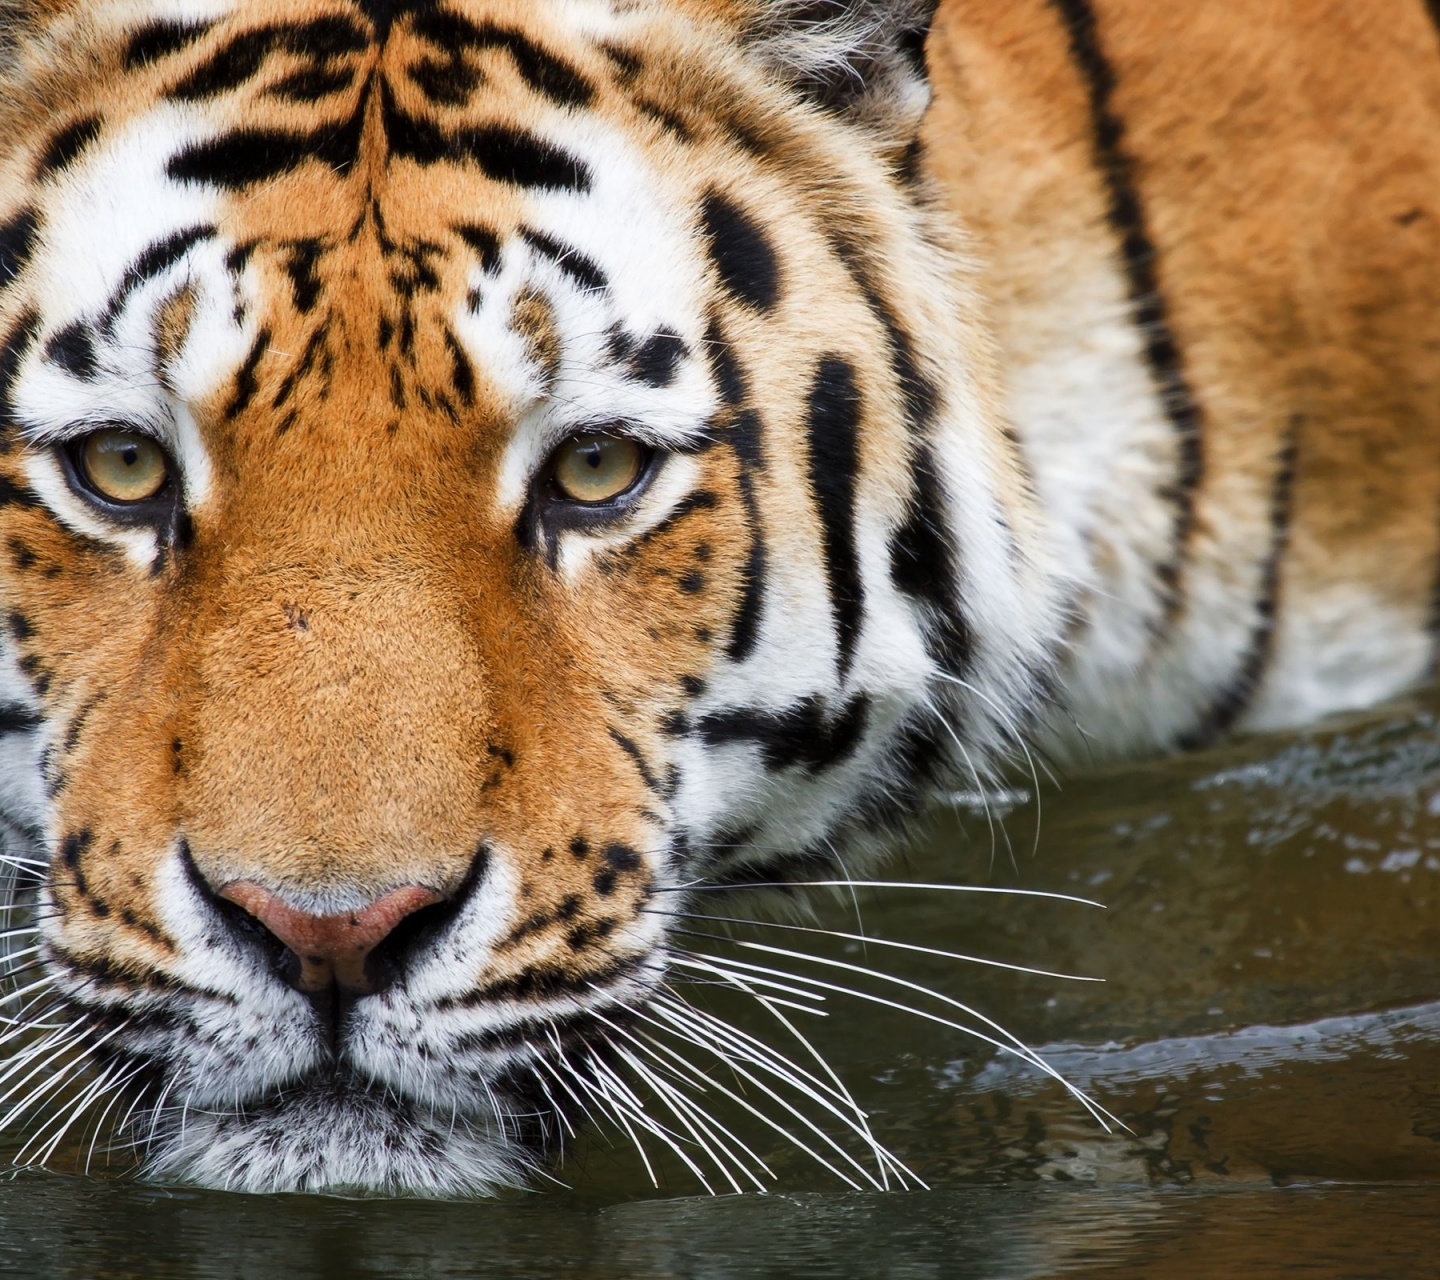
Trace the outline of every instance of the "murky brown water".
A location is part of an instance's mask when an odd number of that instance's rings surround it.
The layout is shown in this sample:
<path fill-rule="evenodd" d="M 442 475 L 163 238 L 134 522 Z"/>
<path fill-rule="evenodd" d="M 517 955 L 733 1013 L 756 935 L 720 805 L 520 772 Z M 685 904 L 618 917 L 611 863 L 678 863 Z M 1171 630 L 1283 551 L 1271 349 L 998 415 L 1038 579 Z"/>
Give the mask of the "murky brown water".
<path fill-rule="evenodd" d="M 1127 1125 L 1108 1134 L 1059 1086 L 1026 1064 L 940 1025 L 837 996 L 806 1028 L 870 1113 L 875 1131 L 932 1189 L 853 1193 L 741 1116 L 729 1118 L 778 1173 L 776 1195 L 705 1199 L 682 1166 L 657 1160 L 658 1191 L 633 1153 L 586 1141 L 563 1171 L 573 1188 L 474 1204 L 368 1202 L 157 1191 L 114 1180 L 27 1173 L 0 1187 L 0 1275 L 69 1277 L 470 1276 L 686 1277 L 1417 1276 L 1435 1274 L 1440 1253 L 1440 698 L 1306 734 L 1090 776 L 1047 794 L 1037 856 L 1033 807 L 1017 806 L 1004 818 L 1017 863 L 979 814 L 948 818 L 892 869 L 902 878 L 1012 885 L 1100 898 L 1104 911 L 1046 900 L 894 890 L 859 895 L 865 934 L 1107 979 L 1104 984 L 1068 983 L 811 935 L 739 928 L 735 938 L 880 968 L 992 1014 Z M 801 970 L 803 963 L 717 941 L 714 953 Z M 848 897 L 821 908 L 825 926 L 860 932 Z M 720 1010 L 759 1034 L 766 1018 L 738 1004 Z M 838 983 L 856 975 L 812 965 L 802 971 Z M 881 996 L 910 1000 L 913 990 L 867 982 Z"/>

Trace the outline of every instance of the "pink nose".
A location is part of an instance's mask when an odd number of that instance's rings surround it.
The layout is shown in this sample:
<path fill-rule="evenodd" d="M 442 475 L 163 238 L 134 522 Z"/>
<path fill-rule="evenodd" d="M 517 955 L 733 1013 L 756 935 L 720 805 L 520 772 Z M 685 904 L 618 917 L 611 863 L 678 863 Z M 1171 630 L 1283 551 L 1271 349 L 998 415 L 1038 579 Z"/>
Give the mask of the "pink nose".
<path fill-rule="evenodd" d="M 219 896 L 235 903 L 257 920 L 298 958 L 301 967 L 297 987 L 306 992 L 321 992 L 334 983 L 353 992 L 368 993 L 372 985 L 365 972 L 365 959 L 408 915 L 443 900 L 439 893 L 420 886 L 406 886 L 393 890 L 362 910 L 322 916 L 312 915 L 293 908 L 274 893 L 253 882 L 235 881 L 221 888 Z"/>

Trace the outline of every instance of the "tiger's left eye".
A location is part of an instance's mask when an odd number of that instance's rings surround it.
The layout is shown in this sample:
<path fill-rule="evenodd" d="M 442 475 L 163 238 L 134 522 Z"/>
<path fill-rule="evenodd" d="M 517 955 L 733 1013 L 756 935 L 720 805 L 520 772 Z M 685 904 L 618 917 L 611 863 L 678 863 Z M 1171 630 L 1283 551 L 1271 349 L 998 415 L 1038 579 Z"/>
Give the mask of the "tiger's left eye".
<path fill-rule="evenodd" d="M 158 496 L 169 481 L 171 471 L 163 448 L 148 436 L 135 432 L 116 429 L 105 429 L 91 434 L 78 441 L 76 452 L 80 472 L 88 488 L 104 500 L 122 506 L 144 503 Z"/>
<path fill-rule="evenodd" d="M 604 503 L 620 497 L 634 486 L 644 469 L 645 453 L 644 447 L 632 439 L 601 433 L 586 433 L 572 437 L 561 445 L 552 457 L 552 481 L 563 496 L 575 502 L 591 505 Z"/>

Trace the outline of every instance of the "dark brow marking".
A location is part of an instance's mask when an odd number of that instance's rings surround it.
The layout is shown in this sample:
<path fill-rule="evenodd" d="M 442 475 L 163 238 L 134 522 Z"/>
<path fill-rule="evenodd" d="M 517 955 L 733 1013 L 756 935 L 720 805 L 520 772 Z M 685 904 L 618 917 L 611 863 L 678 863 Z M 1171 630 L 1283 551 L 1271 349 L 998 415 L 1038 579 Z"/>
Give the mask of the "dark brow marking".
<path fill-rule="evenodd" d="M 161 20 L 145 25 L 132 34 L 127 46 L 125 64 L 127 70 L 135 70 L 182 51 L 201 39 L 212 29 L 214 24 L 209 22 L 186 23 Z"/>
<path fill-rule="evenodd" d="M 193 144 L 173 156 L 166 166 L 167 175 L 177 181 L 207 185 L 229 191 L 241 191 L 250 186 L 290 173 L 313 160 L 341 175 L 348 174 L 358 162 L 368 93 L 362 93 L 356 109 L 348 119 L 325 124 L 308 134 L 259 129 L 236 130 L 204 142 Z"/>
<path fill-rule="evenodd" d="M 44 178 L 66 168 L 90 145 L 97 140 L 102 130 L 102 122 L 98 116 L 90 116 L 72 122 L 52 135 L 36 167 L 36 179 Z"/>
<path fill-rule="evenodd" d="M 101 332 L 110 333 L 118 317 L 131 295 L 139 288 L 177 263 L 199 243 L 214 238 L 217 233 L 215 227 L 210 225 L 199 225 L 175 232 L 164 239 L 150 244 L 126 270 L 117 289 L 108 301 L 100 321 Z"/>
<path fill-rule="evenodd" d="M 664 389 L 673 384 L 681 364 L 688 352 L 688 346 L 677 332 L 667 329 L 661 329 L 644 341 L 632 354 L 628 363 L 630 375 L 656 389 Z"/>
<path fill-rule="evenodd" d="M 39 222 L 34 211 L 26 207 L 0 225 L 0 289 L 5 288 L 23 271 L 33 253 L 38 236 Z"/>
<path fill-rule="evenodd" d="M 314 102 L 353 87 L 356 71 L 346 67 L 321 67 L 301 68 L 271 85 L 267 91 L 270 95 L 300 102 Z"/>
<path fill-rule="evenodd" d="M 631 739 L 612 726 L 607 726 L 609 735 L 631 759 L 648 789 L 658 795 L 664 795 L 664 791 L 637 744 Z"/>
<path fill-rule="evenodd" d="M 98 356 L 92 329 L 82 322 L 75 322 L 65 327 L 53 335 L 46 344 L 45 355 L 49 361 L 78 378 L 87 381 L 93 378 L 98 370 Z"/>
<path fill-rule="evenodd" d="M 387 86 L 382 85 L 382 123 L 391 156 L 425 166 L 441 163 L 475 163 L 491 179 L 529 189 L 589 191 L 592 177 L 581 160 L 526 131 L 497 125 L 469 128 L 448 134 L 433 122 L 402 111 Z"/>
<path fill-rule="evenodd" d="M 540 231 L 530 228 L 521 228 L 520 235 L 531 246 L 554 263 L 562 272 L 587 291 L 602 292 L 608 288 L 608 281 L 603 271 L 591 258 L 572 246 L 567 245 Z"/>
<path fill-rule="evenodd" d="M 1188 543 L 1195 524 L 1195 499 L 1204 475 L 1203 414 L 1187 375 L 1183 353 L 1174 334 L 1157 269 L 1157 251 L 1138 186 L 1134 161 L 1125 148 L 1125 124 L 1113 107 L 1116 74 L 1103 49 L 1091 0 L 1049 0 L 1065 24 L 1072 58 L 1088 89 L 1095 165 L 1108 191 L 1108 221 L 1119 240 L 1134 325 L 1140 336 L 1152 384 L 1177 437 L 1178 463 L 1174 484 L 1167 491 L 1175 507 L 1171 555 L 1155 569 L 1165 597 L 1168 618 L 1172 621 L 1182 604 L 1181 579 Z"/>
<path fill-rule="evenodd" d="M 530 87 L 561 106 L 588 106 L 594 96 L 594 89 L 577 69 L 515 30 L 494 24 L 477 24 L 449 11 L 434 9 L 417 14 L 413 19 L 412 31 L 444 50 L 465 49 L 475 51 L 501 49 L 509 54 L 521 76 Z"/>
<path fill-rule="evenodd" d="M 272 53 L 284 50 L 301 57 L 310 57 L 322 62 L 367 48 L 368 40 L 358 27 L 341 18 L 327 17 L 299 25 L 275 25 L 245 32 L 228 42 L 171 88 L 165 96 L 178 100 L 197 100 L 218 95 L 239 87 L 255 77 Z"/>
<path fill-rule="evenodd" d="M 501 245 L 498 235 L 490 230 L 475 224 L 459 224 L 452 229 L 476 254 L 483 270 L 488 272 L 494 270 L 499 263 Z"/>
<path fill-rule="evenodd" d="M 726 196 L 717 191 L 712 191 L 704 198 L 700 213 L 701 228 L 708 244 L 711 259 L 725 289 L 736 299 L 763 312 L 771 311 L 778 302 L 780 290 L 780 270 L 777 254 L 766 233 L 754 219 Z"/>
<path fill-rule="evenodd" d="M 474 92 L 486 79 L 478 69 L 468 64 L 455 53 L 447 59 L 426 57 L 406 68 L 406 76 L 432 104 L 443 106 L 459 106 L 469 101 Z"/>

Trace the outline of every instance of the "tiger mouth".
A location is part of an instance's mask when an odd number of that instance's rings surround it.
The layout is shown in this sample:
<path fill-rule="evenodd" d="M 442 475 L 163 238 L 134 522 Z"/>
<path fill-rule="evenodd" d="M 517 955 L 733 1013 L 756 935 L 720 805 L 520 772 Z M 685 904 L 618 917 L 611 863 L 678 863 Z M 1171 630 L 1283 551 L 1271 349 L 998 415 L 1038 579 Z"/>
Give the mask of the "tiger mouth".
<path fill-rule="evenodd" d="M 493 1089 L 496 1106 L 489 1111 L 436 1108 L 399 1095 L 348 1069 L 313 1072 L 288 1087 L 230 1109 L 169 1107 L 137 1118 L 147 1129 L 147 1177 L 257 1194 L 282 1191 L 378 1196 L 403 1194 L 436 1196 L 493 1194 L 497 1189 L 520 1186 L 545 1163 L 553 1142 L 542 1114 L 519 1095 Z"/>

